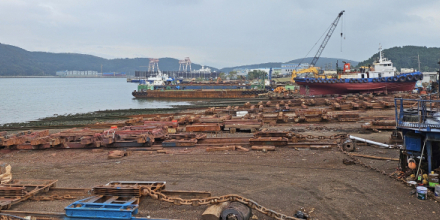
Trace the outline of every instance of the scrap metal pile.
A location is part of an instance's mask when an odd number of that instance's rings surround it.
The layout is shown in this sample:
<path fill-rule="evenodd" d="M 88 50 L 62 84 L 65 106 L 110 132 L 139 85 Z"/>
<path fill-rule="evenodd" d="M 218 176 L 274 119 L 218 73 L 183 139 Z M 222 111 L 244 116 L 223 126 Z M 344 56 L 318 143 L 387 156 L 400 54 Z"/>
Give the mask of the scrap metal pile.
<path fill-rule="evenodd" d="M 106 147 L 110 148 L 127 147 L 170 147 L 191 147 L 199 145 L 207 145 L 206 133 L 219 133 L 226 131 L 233 133 L 244 131 L 254 133 L 262 129 L 265 124 L 273 126 L 280 123 L 284 124 L 288 123 L 327 122 L 335 121 L 348 122 L 367 121 L 361 127 L 365 129 L 377 130 L 382 129 L 395 129 L 395 119 L 391 116 L 383 116 L 375 117 L 367 116 L 361 117 L 361 113 L 370 109 L 387 108 L 394 106 L 390 96 L 375 97 L 371 95 L 364 96 L 357 95 L 355 96 L 343 96 L 335 98 L 313 98 L 289 100 L 282 100 L 275 103 L 271 101 L 261 102 L 254 106 L 247 102 L 242 106 L 218 108 L 209 108 L 201 114 L 187 114 L 181 113 L 173 115 L 154 115 L 138 116 L 125 121 L 124 126 L 119 128 L 114 125 L 111 129 L 101 130 L 87 128 L 79 129 L 74 128 L 56 133 L 50 134 L 48 130 L 19 132 L 15 134 L 0 133 L 0 147 L 12 149 L 85 148 L 95 148 Z M 403 105 L 407 107 L 414 107 L 414 103 L 404 101 Z M 246 140 L 252 145 L 257 140 Z M 218 142 L 223 140 L 217 140 L 217 143 L 231 143 L 229 142 Z M 275 144 L 275 138 L 270 140 Z"/>

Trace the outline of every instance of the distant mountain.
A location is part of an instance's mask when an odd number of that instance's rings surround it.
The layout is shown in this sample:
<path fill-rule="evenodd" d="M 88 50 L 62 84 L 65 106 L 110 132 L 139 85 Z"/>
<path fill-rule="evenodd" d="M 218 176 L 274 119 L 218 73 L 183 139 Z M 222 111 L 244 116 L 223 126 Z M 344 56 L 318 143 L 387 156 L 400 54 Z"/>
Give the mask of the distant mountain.
<path fill-rule="evenodd" d="M 411 68 L 418 69 L 418 54 L 420 61 L 420 69 L 424 72 L 428 72 L 437 71 L 439 68 L 438 62 L 440 57 L 440 48 L 436 47 L 432 47 L 430 48 L 422 46 L 405 46 L 401 47 L 394 47 L 387 49 L 383 49 L 383 56 L 391 60 L 399 72 L 403 68 Z M 373 61 L 379 58 L 379 53 L 376 53 L 370 58 L 366 60 L 359 63 L 358 66 L 365 66 L 372 65 Z"/>
<path fill-rule="evenodd" d="M 232 67 L 228 67 L 220 69 L 220 71 L 227 73 L 237 68 L 247 69 L 262 68 L 280 68 L 282 64 L 291 63 L 300 63 L 302 60 L 302 63 L 310 63 L 313 59 L 313 57 L 306 57 L 308 58 L 301 59 L 297 59 L 286 62 L 275 62 L 256 64 L 247 65 Z M 355 66 L 359 63 L 356 61 L 349 60 L 345 59 L 331 58 L 321 57 L 318 61 L 315 66 L 323 68 L 327 66 L 332 69 L 336 69 L 336 62 L 338 62 L 338 66 L 342 68 L 343 64 L 342 61 L 348 62 Z"/>
<path fill-rule="evenodd" d="M 0 76 L 48 76 L 55 75 L 56 71 L 69 70 L 75 70 L 84 71 L 89 70 L 101 72 L 101 64 L 103 72 L 125 72 L 130 75 L 133 75 L 135 70 L 147 70 L 149 61 L 149 58 L 117 59 L 106 59 L 99 57 L 90 55 L 70 53 L 58 53 L 32 52 L 13 46 L 4 44 L 0 44 Z M 179 69 L 178 59 L 170 58 L 161 58 L 159 64 L 159 69 L 166 71 L 175 71 Z M 192 69 L 200 69 L 201 65 L 192 63 Z M 213 71 L 218 69 L 210 67 Z"/>

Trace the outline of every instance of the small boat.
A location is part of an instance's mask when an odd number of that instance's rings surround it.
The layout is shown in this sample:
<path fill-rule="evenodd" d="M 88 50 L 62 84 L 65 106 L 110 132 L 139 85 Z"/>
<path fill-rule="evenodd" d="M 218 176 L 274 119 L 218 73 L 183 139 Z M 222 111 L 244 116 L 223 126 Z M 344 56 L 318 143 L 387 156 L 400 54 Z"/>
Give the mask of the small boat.
<path fill-rule="evenodd" d="M 339 73 L 337 78 L 328 79 L 316 78 L 295 78 L 296 84 L 300 85 L 300 94 L 305 95 L 315 95 L 338 94 L 361 93 L 375 93 L 399 91 L 410 91 L 414 89 L 417 81 L 423 79 L 423 76 L 421 72 L 417 72 L 401 74 L 397 74 L 396 69 L 391 61 L 384 57 L 381 48 L 379 48 L 379 59 L 374 62 L 372 67 L 367 67 L 361 68 L 357 71 L 350 70 L 350 63 L 344 63 L 343 71 Z"/>

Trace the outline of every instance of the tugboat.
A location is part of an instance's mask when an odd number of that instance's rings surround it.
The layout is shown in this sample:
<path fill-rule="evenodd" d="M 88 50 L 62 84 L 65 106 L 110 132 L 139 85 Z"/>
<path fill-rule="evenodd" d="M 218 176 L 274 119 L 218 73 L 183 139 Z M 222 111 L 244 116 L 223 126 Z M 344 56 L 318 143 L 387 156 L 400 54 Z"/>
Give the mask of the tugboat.
<path fill-rule="evenodd" d="M 312 78 L 294 78 L 296 84 L 300 85 L 300 95 L 315 95 L 338 94 L 361 93 L 385 93 L 395 91 L 409 91 L 413 90 L 417 81 L 423 79 L 423 76 L 421 72 L 406 73 L 398 75 L 396 69 L 391 61 L 383 57 L 382 49 L 380 46 L 379 51 L 379 59 L 374 62 L 372 67 L 359 68 L 359 71 L 352 71 L 350 68 L 350 63 L 344 63 L 343 72 L 339 73 L 337 78 L 330 79 Z"/>

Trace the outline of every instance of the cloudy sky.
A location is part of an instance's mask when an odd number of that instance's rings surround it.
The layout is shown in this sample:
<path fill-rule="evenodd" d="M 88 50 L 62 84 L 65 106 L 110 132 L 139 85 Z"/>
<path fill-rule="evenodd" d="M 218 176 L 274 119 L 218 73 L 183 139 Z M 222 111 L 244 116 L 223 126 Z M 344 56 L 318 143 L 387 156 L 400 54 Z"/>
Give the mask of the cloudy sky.
<path fill-rule="evenodd" d="M 341 10 L 346 11 L 321 57 L 341 58 L 362 61 L 378 51 L 379 43 L 385 48 L 409 45 L 439 47 L 440 25 L 440 1 L 428 0 L 421 1 L 407 0 L 340 0 L 336 1 L 320 0 L 156 0 L 39 0 L 0 0 L 0 43 L 14 45 L 30 51 L 63 52 L 90 54 L 106 58 L 165 57 L 182 58 L 189 56 L 193 62 L 219 68 L 231 66 L 268 62 L 283 62 L 303 57 L 317 44 L 309 55 L 313 57 L 321 43 L 318 39 L 322 36 Z M 345 37 L 341 42 L 341 26 Z"/>

